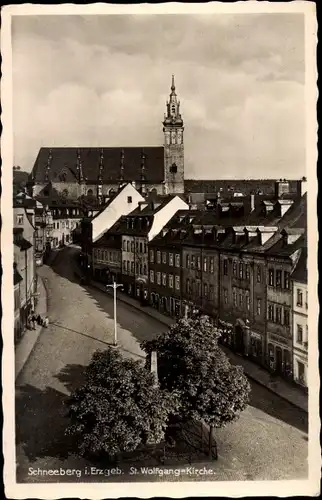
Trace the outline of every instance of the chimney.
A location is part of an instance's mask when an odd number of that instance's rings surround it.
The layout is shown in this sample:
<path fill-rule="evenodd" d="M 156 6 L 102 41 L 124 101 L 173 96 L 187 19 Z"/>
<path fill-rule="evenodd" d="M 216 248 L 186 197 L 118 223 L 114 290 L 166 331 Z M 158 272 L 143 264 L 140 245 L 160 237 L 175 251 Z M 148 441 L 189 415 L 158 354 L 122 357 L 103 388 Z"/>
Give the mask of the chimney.
<path fill-rule="evenodd" d="M 275 194 L 276 198 L 280 198 L 283 194 L 289 194 L 290 188 L 289 183 L 290 182 L 285 179 L 280 179 L 280 180 L 275 182 Z"/>
<path fill-rule="evenodd" d="M 250 195 L 250 212 L 253 212 L 255 209 L 255 194 L 253 193 L 251 194 Z"/>

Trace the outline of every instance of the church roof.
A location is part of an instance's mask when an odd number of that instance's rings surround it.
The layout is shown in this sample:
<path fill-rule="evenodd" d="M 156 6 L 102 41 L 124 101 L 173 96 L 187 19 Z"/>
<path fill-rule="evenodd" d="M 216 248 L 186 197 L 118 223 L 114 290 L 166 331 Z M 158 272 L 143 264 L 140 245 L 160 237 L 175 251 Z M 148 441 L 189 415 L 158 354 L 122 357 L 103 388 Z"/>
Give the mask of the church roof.
<path fill-rule="evenodd" d="M 185 179 L 184 184 L 185 192 L 198 193 L 214 193 L 221 192 L 222 196 L 232 195 L 235 191 L 244 195 L 248 195 L 252 193 L 260 192 L 265 195 L 275 195 L 275 187 L 276 179 L 239 179 L 221 180 L 223 179 L 213 180 Z M 297 182 L 296 180 L 289 180 L 290 193 L 296 193 Z"/>
<path fill-rule="evenodd" d="M 59 182 L 63 173 L 64 182 L 76 182 L 77 178 L 77 156 L 79 152 L 84 180 L 88 183 L 92 182 L 97 183 L 100 171 L 100 163 L 101 153 L 103 158 L 102 183 L 114 182 L 119 180 L 121 172 L 121 155 L 124 154 L 123 159 L 123 177 L 124 181 L 141 181 L 142 152 L 145 156 L 145 178 L 147 183 L 158 183 L 164 181 L 164 149 L 162 145 L 156 147 L 133 147 L 85 148 L 63 147 L 51 148 L 45 147 L 40 149 L 32 172 L 32 176 L 35 182 L 41 183 L 50 182 Z M 49 163 L 48 177 L 46 180 L 47 162 L 51 154 L 51 159 Z"/>

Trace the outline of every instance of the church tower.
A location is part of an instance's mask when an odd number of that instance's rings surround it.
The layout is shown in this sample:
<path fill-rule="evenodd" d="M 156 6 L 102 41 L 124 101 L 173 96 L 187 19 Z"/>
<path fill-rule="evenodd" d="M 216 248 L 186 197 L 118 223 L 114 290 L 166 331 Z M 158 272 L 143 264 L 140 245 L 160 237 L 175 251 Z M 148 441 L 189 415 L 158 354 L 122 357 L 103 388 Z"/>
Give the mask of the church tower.
<path fill-rule="evenodd" d="M 164 165 L 165 173 L 164 177 L 165 181 L 165 192 L 171 194 L 178 194 L 184 192 L 184 152 L 183 133 L 184 129 L 183 122 L 180 112 L 180 102 L 175 91 L 174 75 L 172 75 L 172 81 L 170 97 L 167 103 L 167 111 L 164 117 L 163 125 L 164 139 Z"/>

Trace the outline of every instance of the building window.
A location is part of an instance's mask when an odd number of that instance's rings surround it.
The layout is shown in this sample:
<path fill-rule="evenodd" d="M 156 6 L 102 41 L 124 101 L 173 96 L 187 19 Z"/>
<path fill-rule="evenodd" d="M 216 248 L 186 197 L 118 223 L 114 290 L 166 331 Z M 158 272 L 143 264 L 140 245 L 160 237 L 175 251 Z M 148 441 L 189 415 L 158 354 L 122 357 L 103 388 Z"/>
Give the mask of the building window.
<path fill-rule="evenodd" d="M 180 278 L 179 276 L 175 276 L 175 286 L 176 290 L 180 290 Z"/>
<path fill-rule="evenodd" d="M 143 274 L 146 275 L 147 275 L 147 266 L 145 263 L 143 266 Z"/>
<path fill-rule="evenodd" d="M 191 289 L 190 289 L 193 295 L 195 294 L 196 286 L 195 280 L 192 280 L 191 285 Z"/>
<path fill-rule="evenodd" d="M 233 303 L 234 307 L 237 307 L 237 290 L 234 286 L 232 293 L 233 293 Z"/>
<path fill-rule="evenodd" d="M 290 313 L 288 309 L 284 309 L 284 324 L 285 326 L 289 326 L 290 324 Z"/>
<path fill-rule="evenodd" d="M 224 289 L 224 304 L 228 304 L 228 290 L 226 289 Z"/>
<path fill-rule="evenodd" d="M 130 252 L 130 243 L 131 242 L 127 241 L 127 252 Z"/>
<path fill-rule="evenodd" d="M 134 243 L 132 240 L 131 245 L 131 252 L 134 253 Z"/>
<path fill-rule="evenodd" d="M 282 271 L 280 270 L 276 270 L 276 287 L 280 288 L 282 285 Z"/>
<path fill-rule="evenodd" d="M 213 285 L 210 285 L 209 290 L 209 299 L 212 300 L 214 299 L 214 289 Z"/>
<path fill-rule="evenodd" d="M 250 278 L 250 268 L 249 264 L 246 264 L 246 279 L 249 280 Z"/>
<path fill-rule="evenodd" d="M 129 273 L 130 269 L 130 263 L 131 262 L 127 261 L 127 273 Z"/>
<path fill-rule="evenodd" d="M 143 273 L 143 267 L 141 263 L 139 266 L 139 274 L 142 275 Z"/>
<path fill-rule="evenodd" d="M 173 275 L 171 274 L 169 274 L 169 287 L 172 288 L 173 288 Z"/>
<path fill-rule="evenodd" d="M 224 259 L 223 264 L 223 271 L 224 275 L 228 275 L 228 260 L 226 259 Z"/>
<path fill-rule="evenodd" d="M 65 223 L 63 220 L 61 224 L 62 225 L 62 229 L 65 229 Z"/>
<path fill-rule="evenodd" d="M 18 216 L 17 214 L 16 221 L 17 225 L 23 225 L 24 221 L 24 217 L 23 214 L 19 214 Z"/>
<path fill-rule="evenodd" d="M 190 266 L 190 256 L 188 253 L 186 256 L 186 268 L 188 268 L 189 270 Z"/>
<path fill-rule="evenodd" d="M 274 286 L 274 269 L 269 269 L 268 274 L 269 272 L 269 286 Z"/>
<path fill-rule="evenodd" d="M 57 222 L 56 225 L 57 225 L 57 229 L 59 229 L 59 222 Z"/>
<path fill-rule="evenodd" d="M 302 307 L 303 305 L 303 294 L 301 290 L 299 289 L 297 289 L 297 305 L 298 307 Z"/>
<path fill-rule="evenodd" d="M 282 308 L 280 306 L 276 306 L 275 313 L 275 322 L 279 324 L 282 324 Z"/>
<path fill-rule="evenodd" d="M 143 253 L 143 244 L 141 241 L 139 245 L 140 251 L 139 249 L 140 253 Z"/>
<path fill-rule="evenodd" d="M 124 239 L 123 244 L 123 251 L 126 251 L 126 242 Z"/>
<path fill-rule="evenodd" d="M 123 260 L 123 271 L 126 272 L 126 262 L 127 261 Z"/>
<path fill-rule="evenodd" d="M 139 250 L 139 242 L 137 241 L 135 243 L 135 247 L 137 253 Z"/>
<path fill-rule="evenodd" d="M 127 202 L 130 203 L 132 203 L 132 196 L 128 196 L 127 198 Z"/>
<path fill-rule="evenodd" d="M 144 243 L 144 252 L 146 255 L 147 251 L 147 245 L 148 244 Z"/>
<path fill-rule="evenodd" d="M 242 279 L 243 279 L 244 275 L 244 265 L 245 264 L 241 263 L 239 265 L 239 278 Z"/>
<path fill-rule="evenodd" d="M 150 282 L 153 283 L 154 283 L 154 271 L 152 270 L 150 270 Z"/>
<path fill-rule="evenodd" d="M 250 309 L 250 298 L 249 291 L 246 291 L 245 295 L 246 301 L 246 308 L 248 312 Z"/>
<path fill-rule="evenodd" d="M 176 254 L 175 257 L 175 265 L 176 267 L 180 267 L 180 254 Z"/>
<path fill-rule="evenodd" d="M 134 273 L 134 263 L 132 260 L 131 265 L 131 273 L 135 274 Z"/>
<path fill-rule="evenodd" d="M 173 266 L 173 253 L 169 253 L 169 266 Z"/>
<path fill-rule="evenodd" d="M 191 269 L 195 269 L 195 255 L 192 255 L 191 258 Z"/>
<path fill-rule="evenodd" d="M 208 287 L 207 283 L 204 283 L 204 291 L 203 289 L 204 297 L 207 298 L 208 296 Z"/>
<path fill-rule="evenodd" d="M 157 263 L 160 264 L 161 262 L 161 252 L 159 251 L 157 251 Z"/>
<path fill-rule="evenodd" d="M 286 271 L 284 271 L 284 289 L 289 289 L 290 287 L 290 273 Z"/>
<path fill-rule="evenodd" d="M 167 285 L 167 275 L 164 273 L 162 273 L 162 285 L 165 286 Z"/>
<path fill-rule="evenodd" d="M 268 320 L 274 322 L 274 306 L 270 304 L 269 306 L 268 304 Z"/>
<path fill-rule="evenodd" d="M 207 257 L 204 257 L 203 262 L 203 271 L 206 272 L 207 272 Z"/>
<path fill-rule="evenodd" d="M 69 229 L 69 220 L 66 220 L 66 229 Z"/>
<path fill-rule="evenodd" d="M 214 258 L 212 257 L 210 257 L 210 273 L 214 273 Z"/>
<path fill-rule="evenodd" d="M 157 284 L 160 285 L 161 283 L 161 273 L 159 272 L 157 272 Z"/>
<path fill-rule="evenodd" d="M 237 263 L 234 259 L 233 264 L 233 276 L 235 276 L 236 278 L 237 274 Z"/>
<path fill-rule="evenodd" d="M 297 343 L 302 344 L 303 342 L 303 329 L 302 325 L 297 324 Z"/>
<path fill-rule="evenodd" d="M 137 261 L 135 266 L 136 272 L 136 274 L 139 274 L 139 264 Z"/>
<path fill-rule="evenodd" d="M 162 263 L 165 264 L 166 264 L 166 252 L 162 252 Z"/>
<path fill-rule="evenodd" d="M 152 249 L 150 249 L 150 263 L 154 263 L 154 250 Z"/>
<path fill-rule="evenodd" d="M 190 281 L 188 278 L 186 281 L 186 293 L 189 294 L 190 294 L 191 289 L 190 288 Z"/>
<path fill-rule="evenodd" d="M 262 303 L 261 299 L 257 299 L 257 315 L 260 316 L 261 314 L 261 301 Z"/>
<path fill-rule="evenodd" d="M 197 270 L 200 270 L 201 268 L 201 261 L 200 256 L 197 256 Z"/>

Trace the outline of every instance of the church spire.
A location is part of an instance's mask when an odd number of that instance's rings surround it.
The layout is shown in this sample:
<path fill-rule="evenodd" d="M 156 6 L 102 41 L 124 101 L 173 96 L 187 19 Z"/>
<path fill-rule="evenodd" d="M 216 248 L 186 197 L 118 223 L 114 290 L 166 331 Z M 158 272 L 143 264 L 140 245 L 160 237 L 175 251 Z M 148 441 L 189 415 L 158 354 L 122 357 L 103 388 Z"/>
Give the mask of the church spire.
<path fill-rule="evenodd" d="M 172 75 L 172 82 L 171 89 L 173 95 L 175 92 L 175 86 L 174 75 Z"/>

